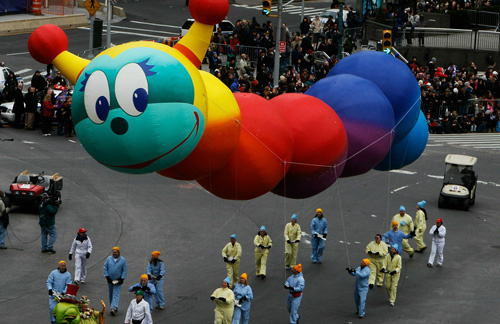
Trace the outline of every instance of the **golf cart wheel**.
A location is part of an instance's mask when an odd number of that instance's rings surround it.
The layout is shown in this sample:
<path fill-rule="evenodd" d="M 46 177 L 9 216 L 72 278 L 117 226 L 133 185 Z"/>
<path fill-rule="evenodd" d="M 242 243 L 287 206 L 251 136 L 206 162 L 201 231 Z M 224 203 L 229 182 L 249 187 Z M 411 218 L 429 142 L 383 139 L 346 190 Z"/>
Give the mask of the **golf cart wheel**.
<path fill-rule="evenodd" d="M 444 196 L 440 195 L 438 203 L 438 207 L 441 208 L 445 208 L 446 204 L 446 198 Z"/>
<path fill-rule="evenodd" d="M 462 208 L 464 211 L 468 211 L 470 206 L 470 199 L 468 198 L 466 199 L 464 199 L 462 204 Z"/>
<path fill-rule="evenodd" d="M 54 194 L 55 199 L 56 198 L 59 205 L 62 204 L 62 200 L 60 191 L 56 191 Z"/>

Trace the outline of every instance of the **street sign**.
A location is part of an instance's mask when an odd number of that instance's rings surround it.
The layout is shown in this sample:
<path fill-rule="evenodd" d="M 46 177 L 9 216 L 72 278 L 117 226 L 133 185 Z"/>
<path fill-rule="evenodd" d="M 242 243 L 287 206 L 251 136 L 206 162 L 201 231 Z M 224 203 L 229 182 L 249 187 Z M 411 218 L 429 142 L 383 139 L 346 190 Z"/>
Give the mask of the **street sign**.
<path fill-rule="evenodd" d="M 279 46 L 279 52 L 281 53 L 285 53 L 286 51 L 286 42 L 284 41 L 280 41 Z"/>
<path fill-rule="evenodd" d="M 92 16 L 94 15 L 96 11 L 98 11 L 101 6 L 98 0 L 86 0 L 83 5 L 87 10 L 89 12 L 90 16 Z"/>

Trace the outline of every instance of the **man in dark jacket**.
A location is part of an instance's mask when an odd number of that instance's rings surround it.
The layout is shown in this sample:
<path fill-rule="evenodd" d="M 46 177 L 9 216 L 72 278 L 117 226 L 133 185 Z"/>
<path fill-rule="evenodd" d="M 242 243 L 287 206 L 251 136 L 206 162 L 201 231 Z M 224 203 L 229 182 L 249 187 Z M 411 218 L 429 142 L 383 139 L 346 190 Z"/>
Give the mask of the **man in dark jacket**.
<path fill-rule="evenodd" d="M 22 83 L 18 83 L 18 85 L 14 92 L 14 101 L 13 112 L 15 115 L 15 119 L 14 126 L 15 128 L 19 128 L 22 115 L 23 114 L 25 109 L 23 93 L 22 94 L 23 85 Z"/>
<path fill-rule="evenodd" d="M 25 117 L 25 129 L 32 130 L 36 129 L 35 128 L 35 115 L 38 103 L 38 98 L 36 94 L 36 89 L 33 85 L 29 88 L 29 92 L 24 96 L 25 108 L 26 106 L 25 112 L 26 110 Z"/>
<path fill-rule="evenodd" d="M 41 75 L 40 71 L 36 71 L 31 80 L 31 86 L 32 86 L 36 89 L 36 93 L 44 91 L 45 87 L 46 87 L 47 83 L 43 76 Z"/>
<path fill-rule="evenodd" d="M 58 204 L 56 200 L 48 197 L 48 196 L 45 192 L 42 196 L 41 202 L 38 208 L 39 212 L 39 223 L 41 230 L 41 237 L 42 253 L 49 253 L 53 254 L 57 252 L 53 250 L 53 246 L 57 238 L 57 229 L 55 223 L 55 216 L 58 210 Z M 49 237 L 48 243 L 47 241 L 47 237 Z"/>

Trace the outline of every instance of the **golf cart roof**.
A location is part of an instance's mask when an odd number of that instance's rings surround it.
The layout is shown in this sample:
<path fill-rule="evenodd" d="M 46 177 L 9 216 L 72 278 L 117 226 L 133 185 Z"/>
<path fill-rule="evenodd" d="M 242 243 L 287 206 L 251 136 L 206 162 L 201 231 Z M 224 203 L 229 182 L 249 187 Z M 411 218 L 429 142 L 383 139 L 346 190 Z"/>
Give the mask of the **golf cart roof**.
<path fill-rule="evenodd" d="M 465 155 L 453 154 L 448 154 L 445 159 L 445 163 L 449 164 L 453 164 L 467 166 L 472 166 L 476 164 L 478 158 L 474 157 Z"/>

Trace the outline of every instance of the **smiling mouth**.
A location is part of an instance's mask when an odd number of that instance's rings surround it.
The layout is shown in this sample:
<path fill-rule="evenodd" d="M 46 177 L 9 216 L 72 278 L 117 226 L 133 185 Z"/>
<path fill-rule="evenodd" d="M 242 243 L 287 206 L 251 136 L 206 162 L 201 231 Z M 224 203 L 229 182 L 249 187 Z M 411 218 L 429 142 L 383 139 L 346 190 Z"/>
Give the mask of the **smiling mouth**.
<path fill-rule="evenodd" d="M 194 131 L 195 133 L 195 137 L 198 133 L 199 127 L 199 116 L 197 112 L 195 110 L 194 114 L 196 119 L 196 122 L 188 136 L 182 141 L 170 150 L 167 152 L 157 157 L 147 161 L 136 164 L 124 166 L 107 164 L 102 162 L 99 162 L 102 164 L 108 167 L 120 168 L 129 169 L 140 169 L 144 168 L 148 166 L 154 162 L 164 157 L 172 152 L 182 145 L 190 138 Z"/>

